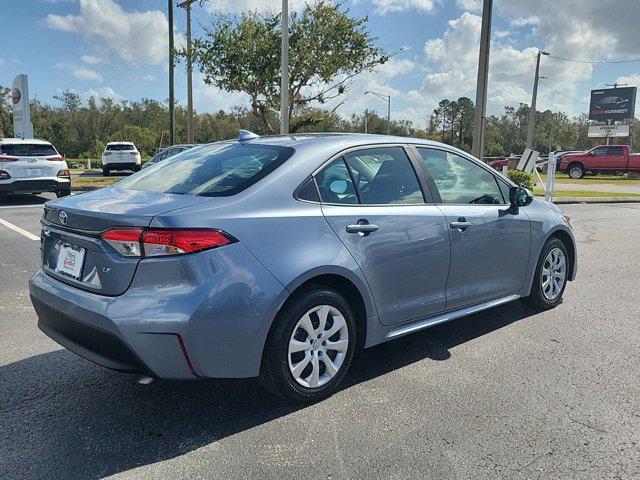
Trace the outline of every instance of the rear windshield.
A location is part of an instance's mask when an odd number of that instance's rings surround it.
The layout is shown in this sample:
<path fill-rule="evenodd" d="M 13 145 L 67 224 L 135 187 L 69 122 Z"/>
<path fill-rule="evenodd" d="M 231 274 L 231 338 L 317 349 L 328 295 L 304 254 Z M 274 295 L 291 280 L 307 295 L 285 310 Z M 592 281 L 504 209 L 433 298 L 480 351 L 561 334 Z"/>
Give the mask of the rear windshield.
<path fill-rule="evenodd" d="M 42 144 L 24 144 L 5 144 L 0 147 L 1 153 L 11 156 L 49 156 L 58 155 L 58 154 L 52 145 Z"/>
<path fill-rule="evenodd" d="M 124 151 L 135 150 L 135 146 L 132 144 L 116 144 L 112 145 L 107 145 L 106 150 L 111 151 Z"/>
<path fill-rule="evenodd" d="M 117 188 L 168 193 L 197 195 L 214 197 L 234 195 L 242 191 L 260 180 L 284 163 L 294 152 L 293 148 L 268 145 L 214 144 L 188 150 L 172 157 L 172 161 L 160 162 L 118 183 Z"/>

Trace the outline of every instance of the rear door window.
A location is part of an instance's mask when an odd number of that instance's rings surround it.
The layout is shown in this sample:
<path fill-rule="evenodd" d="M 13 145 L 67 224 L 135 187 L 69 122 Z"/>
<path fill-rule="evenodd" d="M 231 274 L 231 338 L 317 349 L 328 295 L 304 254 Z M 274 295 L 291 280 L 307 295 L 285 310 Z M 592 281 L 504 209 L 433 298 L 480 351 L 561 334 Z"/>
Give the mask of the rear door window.
<path fill-rule="evenodd" d="M 498 184 L 497 178 L 490 172 L 473 162 L 453 153 L 441 150 L 425 148 L 417 148 L 428 171 L 432 177 L 440 194 L 443 203 L 448 204 L 505 204 L 506 200 Z"/>
<path fill-rule="evenodd" d="M 170 162 L 161 162 L 154 168 L 145 170 L 118 183 L 117 188 L 168 193 L 198 195 L 214 197 L 235 195 L 259 181 L 277 168 L 293 155 L 294 148 L 254 144 L 247 145 L 239 144 L 214 144 L 201 148 L 193 149 L 185 152 Z"/>
<path fill-rule="evenodd" d="M 1 153 L 6 155 L 13 156 L 35 157 L 40 156 L 48 156 L 59 155 L 52 145 L 44 144 L 22 144 L 3 144 L 1 147 Z"/>
<path fill-rule="evenodd" d="M 339 204 L 355 204 L 359 203 L 357 193 L 350 173 L 342 157 L 333 161 L 316 175 L 316 180 L 321 199 L 324 203 Z"/>
<path fill-rule="evenodd" d="M 609 147 L 609 154 L 621 155 L 624 154 L 624 148 L 622 147 Z"/>
<path fill-rule="evenodd" d="M 419 182 L 404 148 L 400 147 L 378 147 L 350 152 L 344 155 L 345 161 L 348 166 L 359 191 L 361 203 L 372 205 L 397 204 L 415 204 L 424 203 L 424 199 Z"/>

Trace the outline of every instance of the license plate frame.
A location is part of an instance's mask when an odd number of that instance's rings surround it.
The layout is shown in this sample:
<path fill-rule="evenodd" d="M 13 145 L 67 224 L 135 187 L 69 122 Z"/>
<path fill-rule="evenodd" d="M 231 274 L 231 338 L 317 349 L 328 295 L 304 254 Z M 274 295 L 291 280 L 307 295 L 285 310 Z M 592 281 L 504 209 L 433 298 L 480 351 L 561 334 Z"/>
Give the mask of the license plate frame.
<path fill-rule="evenodd" d="M 85 248 L 80 247 L 66 243 L 60 243 L 58 257 L 55 269 L 55 272 L 72 278 L 76 280 L 80 280 L 82 272 L 86 252 Z"/>

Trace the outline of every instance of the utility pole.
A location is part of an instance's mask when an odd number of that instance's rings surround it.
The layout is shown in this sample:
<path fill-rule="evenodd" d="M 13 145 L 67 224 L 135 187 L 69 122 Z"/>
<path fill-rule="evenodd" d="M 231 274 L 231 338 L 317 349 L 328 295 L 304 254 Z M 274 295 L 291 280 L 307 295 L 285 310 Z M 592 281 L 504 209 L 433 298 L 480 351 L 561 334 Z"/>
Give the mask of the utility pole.
<path fill-rule="evenodd" d="M 281 53 L 281 134 L 285 135 L 289 133 L 289 11 L 288 0 L 282 0 L 281 29 L 282 34 Z"/>
<path fill-rule="evenodd" d="M 386 101 L 387 103 L 387 125 L 386 134 L 388 135 L 390 134 L 390 130 L 391 122 L 390 124 L 391 100 L 391 96 L 371 91 L 367 91 L 366 90 L 365 95 L 370 94 L 374 95 L 381 99 Z"/>
<path fill-rule="evenodd" d="M 487 90 L 490 43 L 492 10 L 493 0 L 483 0 L 483 15 L 482 20 L 478 72 L 477 80 L 476 103 L 472 151 L 473 155 L 482 160 L 484 150 L 484 125 L 486 114 Z"/>
<path fill-rule="evenodd" d="M 619 83 L 615 82 L 614 84 L 606 84 L 606 86 L 616 88 L 618 88 L 618 86 L 626 86 L 629 84 L 625 83 Z M 606 137 L 606 145 L 611 145 L 611 137 Z M 611 125 L 613 123 L 611 119 L 607 120 L 607 125 Z"/>
<path fill-rule="evenodd" d="M 366 134 L 368 133 L 368 129 L 369 111 L 367 110 L 366 109 L 363 116 L 364 124 L 364 133 Z"/>
<path fill-rule="evenodd" d="M 539 80 L 540 79 L 539 72 L 541 54 L 546 56 L 551 55 L 547 52 L 539 50 L 537 55 L 533 88 L 532 98 L 530 110 L 529 114 L 527 134 L 527 148 L 533 149 L 534 143 L 534 139 L 536 116 L 536 111 L 537 95 Z"/>
<path fill-rule="evenodd" d="M 193 105 L 192 65 L 192 60 L 191 56 L 192 52 L 191 31 L 191 4 L 198 0 L 185 0 L 177 5 L 177 6 L 186 10 L 187 22 L 186 30 L 187 40 L 187 87 L 188 91 L 187 100 L 187 143 L 194 143 L 194 128 Z"/>
<path fill-rule="evenodd" d="M 174 145 L 174 45 L 173 22 L 173 0 L 168 0 L 168 11 L 169 33 L 169 145 Z"/>

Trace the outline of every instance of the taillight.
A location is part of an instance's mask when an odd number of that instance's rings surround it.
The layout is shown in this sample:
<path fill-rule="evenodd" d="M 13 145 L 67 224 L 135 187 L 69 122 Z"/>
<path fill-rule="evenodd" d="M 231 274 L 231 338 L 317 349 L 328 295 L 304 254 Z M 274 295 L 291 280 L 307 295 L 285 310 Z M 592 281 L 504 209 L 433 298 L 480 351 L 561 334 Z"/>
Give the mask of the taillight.
<path fill-rule="evenodd" d="M 64 161 L 64 158 L 61 156 L 57 156 L 55 157 L 47 158 L 48 161 Z"/>
<path fill-rule="evenodd" d="M 196 252 L 218 247 L 229 244 L 232 240 L 222 233 L 216 230 L 175 230 L 149 229 L 144 232 L 142 238 L 145 257 L 183 254 Z"/>
<path fill-rule="evenodd" d="M 5 171 L 0 170 L 0 180 L 6 180 L 11 178 L 11 176 Z"/>
<path fill-rule="evenodd" d="M 133 257 L 142 257 L 142 249 L 140 241 L 142 236 L 143 230 L 142 228 L 127 228 L 115 227 L 105 232 L 101 237 L 106 241 L 119 253 L 124 256 Z"/>
<path fill-rule="evenodd" d="M 19 159 L 13 158 L 0 156 L 0 162 L 14 162 L 18 160 Z"/>
<path fill-rule="evenodd" d="M 130 257 L 153 257 L 193 253 L 226 245 L 233 242 L 232 238 L 217 230 L 209 229 L 148 229 L 120 227 L 114 227 L 101 236 L 122 255 Z"/>
<path fill-rule="evenodd" d="M 58 172 L 57 177 L 69 178 L 70 177 L 70 173 L 68 169 L 63 169 Z"/>

